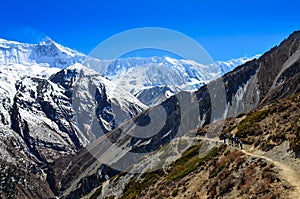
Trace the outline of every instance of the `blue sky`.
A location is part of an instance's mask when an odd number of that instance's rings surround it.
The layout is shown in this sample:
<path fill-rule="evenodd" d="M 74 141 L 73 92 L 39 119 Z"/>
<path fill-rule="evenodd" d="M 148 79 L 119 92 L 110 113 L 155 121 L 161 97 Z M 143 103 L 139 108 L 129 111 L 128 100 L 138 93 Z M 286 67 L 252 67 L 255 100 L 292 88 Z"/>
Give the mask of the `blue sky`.
<path fill-rule="evenodd" d="M 114 0 L 106 1 L 97 0 L 71 1 L 56 0 L 48 1 L 33 0 L 21 1 L 10 0 L 1 2 L 1 9 L 0 38 L 31 43 L 36 43 L 48 36 L 57 42 L 87 54 L 102 41 L 118 33 L 129 29 L 143 27 L 162 27 L 172 29 L 185 34 L 196 40 L 204 47 L 214 60 L 226 60 L 243 56 L 250 56 L 264 52 L 276 45 L 294 31 L 300 29 L 299 1 L 294 0 L 278 1 L 264 0 L 242 1 L 226 1 L 174 0 L 170 1 L 158 0 L 151 0 L 147 1 L 137 0 L 118 1 Z"/>

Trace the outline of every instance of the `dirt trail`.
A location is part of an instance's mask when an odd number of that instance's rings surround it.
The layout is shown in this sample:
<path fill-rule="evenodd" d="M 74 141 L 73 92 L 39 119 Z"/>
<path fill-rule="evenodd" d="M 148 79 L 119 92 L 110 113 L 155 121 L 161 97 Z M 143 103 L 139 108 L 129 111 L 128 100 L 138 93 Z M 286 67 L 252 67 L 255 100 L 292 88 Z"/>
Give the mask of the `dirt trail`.
<path fill-rule="evenodd" d="M 253 153 L 248 152 L 245 150 L 240 150 L 244 153 L 250 156 L 264 159 L 268 161 L 273 163 L 274 165 L 280 169 L 280 171 L 279 175 L 284 179 L 291 185 L 293 186 L 294 190 L 291 194 L 291 197 L 294 198 L 299 198 L 300 196 L 300 174 L 296 171 L 285 164 L 282 163 L 274 160 L 268 157 L 261 155 L 260 155 Z"/>
<path fill-rule="evenodd" d="M 262 155 L 260 154 L 264 153 L 262 151 L 253 149 L 250 145 L 243 145 L 244 150 L 240 150 L 247 155 L 258 158 L 264 159 L 274 164 L 280 170 L 279 174 L 283 180 L 284 178 L 294 189 L 291 193 L 290 197 L 295 199 L 300 198 L 300 172 L 296 169 L 298 168 L 292 168 L 286 164 L 283 163 L 272 159 L 272 158 Z M 211 141 L 220 142 L 224 142 L 222 141 L 217 138 L 197 137 L 197 139 Z M 247 151 L 251 148 L 251 152 Z"/>

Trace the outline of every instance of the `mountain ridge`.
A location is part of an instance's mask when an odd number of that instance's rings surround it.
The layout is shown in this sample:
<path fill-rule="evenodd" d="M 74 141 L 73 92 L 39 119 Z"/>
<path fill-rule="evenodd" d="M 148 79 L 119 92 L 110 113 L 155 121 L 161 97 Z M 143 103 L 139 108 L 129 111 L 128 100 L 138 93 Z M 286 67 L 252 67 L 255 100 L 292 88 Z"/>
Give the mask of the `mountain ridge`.
<path fill-rule="evenodd" d="M 231 72 L 226 74 L 221 78 L 211 82 L 206 85 L 201 87 L 195 94 L 197 98 L 197 103 L 199 107 L 200 115 L 198 123 L 200 126 L 207 125 L 215 121 L 237 116 L 242 113 L 246 113 L 251 111 L 265 103 L 269 103 L 271 99 L 264 101 L 263 99 L 268 96 L 268 92 L 271 92 L 272 85 L 280 71 L 279 69 L 284 69 L 283 64 L 289 60 L 293 59 L 289 49 L 299 49 L 299 45 L 294 45 L 300 38 L 300 34 L 294 33 L 277 47 L 273 48 L 258 59 L 255 59 L 238 67 Z M 160 146 L 170 142 L 179 132 L 176 128 L 182 122 L 180 118 L 180 104 L 178 100 L 182 98 L 188 99 L 189 93 L 182 92 L 169 98 L 160 105 L 166 108 L 168 114 L 165 125 L 156 135 L 148 139 L 144 139 L 130 136 L 135 134 L 135 130 L 130 122 L 122 124 L 122 129 L 118 129 L 110 132 L 108 136 L 117 140 L 118 146 L 133 153 L 140 151 L 152 153 L 157 150 Z M 87 194 L 96 187 L 88 185 L 88 181 L 97 178 L 98 175 L 86 169 L 85 175 L 78 184 L 70 184 L 71 190 L 63 193 L 66 198 L 78 197 Z M 149 165 L 153 165 L 149 157 L 138 163 L 133 159 L 133 163 L 137 166 L 136 169 L 146 168 L 141 173 L 146 171 Z M 214 137 L 218 136 L 218 128 L 222 128 L 222 122 L 221 121 L 207 133 L 207 137 Z M 288 84 L 282 84 L 284 89 L 289 91 L 276 99 L 298 92 L 297 87 L 288 89 Z M 214 85 L 223 85 L 224 85 L 225 94 L 223 97 L 222 93 L 213 91 Z M 286 82 L 293 81 L 294 76 L 300 73 L 281 73 L 285 74 Z M 149 113 L 142 112 L 135 120 L 143 120 Z M 183 125 L 193 127 L 193 124 L 187 119 Z M 123 154 L 113 161 L 122 163 Z M 94 168 L 102 168 L 100 163 L 94 162 Z M 190 106 L 191 110 L 184 110 L 188 113 L 192 113 L 193 106 Z M 123 136 L 121 131 L 125 129 L 127 136 Z M 223 105 L 216 103 L 211 103 L 212 100 L 223 103 Z M 99 150 L 104 150 L 101 146 L 101 142 L 98 143 Z M 85 189 L 77 188 L 80 185 L 85 187 Z M 128 146 L 123 143 L 132 143 Z M 98 181 L 100 188 L 102 183 Z M 297 68 L 298 64 L 292 67 Z M 110 176 L 109 171 L 106 175 Z M 218 106 L 213 108 L 210 106 Z M 134 146 L 134 149 L 129 147 Z M 103 173 L 105 170 L 101 170 Z"/>
<path fill-rule="evenodd" d="M 33 65 L 47 68 L 55 68 L 63 69 L 76 63 L 80 63 L 95 70 L 104 76 L 115 82 L 119 86 L 136 96 L 142 92 L 149 92 L 148 89 L 154 91 L 157 86 L 156 93 L 161 99 L 153 99 L 156 103 L 149 101 L 146 105 L 151 106 L 156 104 L 165 100 L 166 93 L 162 93 L 159 87 L 168 86 L 168 92 L 176 93 L 180 90 L 195 90 L 204 84 L 212 80 L 233 69 L 238 65 L 257 57 L 236 59 L 225 62 L 218 61 L 208 66 L 203 65 L 190 60 L 181 60 L 168 57 L 130 58 L 124 58 L 113 60 L 98 60 L 61 45 L 50 39 L 49 39 L 36 44 L 28 44 L 4 40 L 0 44 L 0 65 L 9 65 L 12 67 L 17 64 L 32 67 Z"/>

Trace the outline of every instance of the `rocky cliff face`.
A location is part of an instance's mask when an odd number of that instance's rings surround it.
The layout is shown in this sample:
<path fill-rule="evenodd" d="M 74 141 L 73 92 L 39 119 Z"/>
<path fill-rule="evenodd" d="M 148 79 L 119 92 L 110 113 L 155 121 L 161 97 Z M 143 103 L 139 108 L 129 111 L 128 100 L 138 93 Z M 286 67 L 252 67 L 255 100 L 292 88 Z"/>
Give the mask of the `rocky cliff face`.
<path fill-rule="evenodd" d="M 266 103 L 274 99 L 287 96 L 291 94 L 299 92 L 299 87 L 297 78 L 299 74 L 298 63 L 300 58 L 299 47 L 300 32 L 295 32 L 285 40 L 277 47 L 275 47 L 256 60 L 251 61 L 235 69 L 234 71 L 223 76 L 224 85 L 225 85 L 228 108 L 227 116 L 233 116 L 241 112 L 248 112 L 261 103 Z M 272 98 L 272 93 L 276 93 L 277 96 Z M 285 90 L 284 93 L 278 90 Z"/>
<path fill-rule="evenodd" d="M 171 97 L 160 105 L 142 113 L 136 117 L 131 121 L 125 122 L 122 127 L 110 132 L 104 137 L 98 140 L 97 144 L 93 145 L 94 149 L 100 151 L 100 155 L 95 157 L 102 163 L 94 162 L 92 167 L 87 167 L 80 176 L 74 178 L 68 190 L 62 189 L 61 191 L 67 197 L 74 198 L 82 196 L 88 193 L 83 187 L 89 186 L 89 190 L 95 188 L 90 182 L 91 178 L 95 173 L 95 168 L 98 168 L 98 176 L 103 174 L 101 166 L 103 162 L 114 168 L 115 167 L 125 169 L 124 159 L 137 165 L 136 169 L 149 168 L 145 165 L 151 165 L 142 162 L 139 155 L 157 151 L 161 147 L 168 143 L 174 138 L 179 137 L 192 130 L 200 126 L 211 123 L 218 120 L 236 116 L 241 113 L 246 113 L 275 99 L 279 99 L 287 96 L 293 93 L 299 92 L 299 85 L 289 87 L 293 82 L 297 80 L 298 75 L 299 45 L 300 32 L 295 32 L 278 46 L 272 49 L 258 59 L 248 62 L 225 75 L 221 78 L 206 85 L 193 94 L 183 92 Z M 152 111 L 160 114 L 159 109 L 166 113 L 166 119 L 162 122 L 162 126 L 154 133 L 149 128 L 147 133 L 154 136 L 142 136 L 139 126 L 146 126 L 150 124 L 149 119 Z M 217 125 L 208 132 L 209 137 L 217 136 L 222 125 Z M 106 145 L 107 139 L 114 143 L 113 147 Z M 66 175 L 71 176 L 75 174 L 69 170 Z M 282 91 L 280 95 L 276 91 L 277 89 Z M 130 157 L 130 154 L 138 155 Z M 109 172 L 106 176 L 111 176 Z M 122 148 L 121 152 L 117 150 Z M 142 169 L 137 171 L 146 171 Z"/>
<path fill-rule="evenodd" d="M 4 168 L 15 168 L 17 164 L 19 169 L 15 176 L 10 176 L 10 178 L 18 178 L 18 180 L 13 181 L 14 193 L 9 193 L 10 189 L 6 190 L 3 194 L 11 198 L 20 197 L 24 194 L 29 198 L 39 198 L 54 197 L 54 194 L 58 194 L 54 179 L 54 174 L 51 166 L 55 160 L 74 153 L 102 134 L 104 134 L 113 129 L 124 120 L 132 117 L 147 107 L 141 103 L 133 96 L 120 89 L 116 89 L 113 83 L 102 77 L 95 72 L 79 64 L 67 68 L 57 73 L 48 78 L 20 74 L 10 70 L 3 70 L 0 75 L 1 79 L 4 83 L 0 86 L 1 98 L 2 103 L 0 107 L 1 157 Z M 29 178 L 36 179 L 36 183 L 25 183 Z M 88 112 L 84 112 L 88 108 L 82 106 L 90 106 Z M 20 178 L 24 174 L 28 175 L 24 178 Z M 7 182 L 3 187 L 8 186 Z M 36 189 L 40 186 L 44 188 Z M 119 96 L 116 93 L 124 95 Z M 29 190 L 28 194 L 25 189 Z M 91 133 L 91 131 L 99 133 Z"/>

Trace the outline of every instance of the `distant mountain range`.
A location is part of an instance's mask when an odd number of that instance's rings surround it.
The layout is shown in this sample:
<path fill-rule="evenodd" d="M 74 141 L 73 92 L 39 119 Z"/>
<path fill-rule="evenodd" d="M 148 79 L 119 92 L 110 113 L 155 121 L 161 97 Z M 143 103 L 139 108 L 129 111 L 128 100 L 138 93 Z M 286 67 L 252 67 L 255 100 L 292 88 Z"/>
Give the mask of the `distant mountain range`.
<path fill-rule="evenodd" d="M 87 56 L 83 54 L 59 44 L 50 39 L 38 44 L 27 44 L 0 39 L 0 65 L 10 68 L 15 71 L 20 70 L 19 74 L 28 74 L 45 78 L 52 74 L 73 64 L 79 63 L 95 70 L 113 82 L 119 87 L 129 92 L 139 98 L 146 106 L 152 106 L 157 104 L 180 91 L 194 91 L 198 89 L 206 83 L 232 70 L 237 66 L 260 56 L 259 55 L 249 58 L 240 58 L 227 61 L 218 61 L 208 66 L 203 65 L 191 60 L 179 60 L 168 57 L 132 58 L 126 58 L 114 60 L 98 60 Z"/>
<path fill-rule="evenodd" d="M 236 67 L 246 62 L 259 57 L 259 55 L 249 58 L 243 58 L 235 59 L 225 62 L 219 61 L 207 66 L 190 60 L 178 60 L 173 58 L 167 57 L 134 58 L 118 59 L 114 61 L 103 61 L 96 66 L 98 72 L 114 82 L 119 86 L 136 96 L 146 105 L 151 106 L 158 104 L 167 98 L 181 91 L 194 91 L 198 89 L 203 85 L 214 79 L 215 79 L 232 70 Z M 145 96 L 149 96 L 146 99 Z"/>

